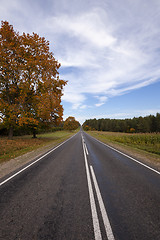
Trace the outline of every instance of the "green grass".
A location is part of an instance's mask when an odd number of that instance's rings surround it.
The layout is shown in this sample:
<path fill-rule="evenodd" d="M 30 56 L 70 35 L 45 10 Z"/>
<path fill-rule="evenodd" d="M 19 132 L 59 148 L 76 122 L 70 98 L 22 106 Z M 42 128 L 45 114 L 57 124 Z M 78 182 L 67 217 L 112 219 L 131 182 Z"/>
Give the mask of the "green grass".
<path fill-rule="evenodd" d="M 75 132 L 63 131 L 57 131 L 57 132 L 41 134 L 38 134 L 36 139 L 33 139 L 31 135 L 23 136 L 13 137 L 13 140 L 8 140 L 8 138 L 4 137 L 0 137 L 0 163 L 14 158 L 24 154 L 33 150 L 35 150 L 39 148 L 48 144 L 53 144 L 53 146 L 62 142 L 74 134 L 75 134 Z"/>
<path fill-rule="evenodd" d="M 158 155 L 160 155 L 160 133 L 148 133 L 142 134 L 138 133 L 134 134 L 122 133 L 108 132 L 104 132 L 92 131 L 87 133 L 95 137 L 104 142 L 109 143 L 109 142 L 122 144 L 125 145 L 139 149 L 144 151 Z"/>

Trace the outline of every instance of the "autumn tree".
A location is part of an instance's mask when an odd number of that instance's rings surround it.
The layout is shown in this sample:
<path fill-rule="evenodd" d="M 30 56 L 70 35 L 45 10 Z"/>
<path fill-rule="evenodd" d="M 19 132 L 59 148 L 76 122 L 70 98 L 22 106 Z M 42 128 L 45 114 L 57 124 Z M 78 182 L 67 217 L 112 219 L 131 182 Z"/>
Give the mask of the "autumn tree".
<path fill-rule="evenodd" d="M 13 30 L 13 27 L 7 22 L 2 22 L 2 26 L 0 31 L 1 43 L 0 48 L 1 60 L 0 97 L 1 103 L 0 108 L 1 116 L 6 123 L 7 123 L 10 130 L 10 138 L 13 134 L 13 128 L 15 124 L 19 124 L 21 126 L 26 125 L 32 129 L 34 138 L 36 129 L 41 123 L 46 124 L 57 124 L 62 121 L 63 109 L 61 102 L 62 91 L 67 81 L 60 80 L 59 77 L 58 69 L 61 65 L 55 59 L 52 52 L 49 51 L 49 42 L 35 33 L 31 35 L 25 33 L 21 36 Z"/>
<path fill-rule="evenodd" d="M 62 90 L 67 81 L 59 80 L 58 69 L 60 65 L 55 59 L 52 52 L 49 51 L 49 42 L 44 39 L 46 38 L 40 37 L 34 33 L 32 34 L 34 35 L 24 34 L 21 37 L 21 41 L 24 48 L 24 70 L 22 76 L 22 78 L 25 84 L 24 92 L 22 102 L 23 110 L 24 110 L 20 118 L 20 124 L 27 124 L 33 127 L 33 132 L 35 135 L 35 129 L 39 122 L 46 124 L 52 123 L 57 124 L 61 122 L 63 113 L 63 108 L 61 103 Z"/>
<path fill-rule="evenodd" d="M 83 127 L 84 132 L 85 131 L 91 131 L 92 130 L 90 126 L 86 125 Z"/>
<path fill-rule="evenodd" d="M 69 130 L 76 130 L 80 125 L 81 124 L 77 121 L 76 121 L 74 117 L 71 116 L 67 118 L 64 122 L 64 129 Z"/>
<path fill-rule="evenodd" d="M 20 92 L 19 85 L 21 81 L 21 66 L 22 62 L 21 53 L 21 47 L 19 39 L 19 34 L 17 33 L 13 30 L 13 26 L 9 25 L 9 23 L 5 21 L 6 22 L 2 22 L 2 26 L 0 29 L 0 115 L 1 119 L 9 130 L 9 137 L 11 138 L 13 134 L 13 127 L 16 125 L 18 116 L 20 112 L 19 113 Z"/>

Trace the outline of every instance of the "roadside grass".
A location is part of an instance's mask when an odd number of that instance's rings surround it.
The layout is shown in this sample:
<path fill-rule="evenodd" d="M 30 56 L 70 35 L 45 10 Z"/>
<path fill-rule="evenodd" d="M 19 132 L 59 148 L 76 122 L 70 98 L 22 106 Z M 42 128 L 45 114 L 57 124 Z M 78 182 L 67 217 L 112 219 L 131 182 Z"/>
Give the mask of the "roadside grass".
<path fill-rule="evenodd" d="M 127 146 L 144 152 L 147 153 L 151 154 L 156 157 L 156 161 L 159 161 L 160 163 L 160 133 L 137 133 L 131 134 L 127 133 L 107 132 L 91 131 L 87 132 L 92 136 L 96 138 L 105 143 L 115 143 L 122 146 Z"/>
<path fill-rule="evenodd" d="M 33 150 L 35 150 L 48 144 L 53 144 L 53 146 L 60 143 L 61 142 L 65 141 L 68 138 L 75 134 L 75 130 L 74 132 L 66 131 L 59 131 L 55 132 L 42 134 L 38 134 L 36 139 L 33 139 L 31 135 L 14 137 L 12 138 L 14 139 L 10 140 L 6 137 L 0 137 L 0 163 L 4 162 L 24 154 Z"/>

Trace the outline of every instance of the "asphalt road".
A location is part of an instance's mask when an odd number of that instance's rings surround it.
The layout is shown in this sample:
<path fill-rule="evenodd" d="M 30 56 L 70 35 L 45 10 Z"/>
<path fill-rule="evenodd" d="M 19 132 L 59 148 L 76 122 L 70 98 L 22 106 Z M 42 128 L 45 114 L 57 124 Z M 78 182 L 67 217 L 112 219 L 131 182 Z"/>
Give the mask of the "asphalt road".
<path fill-rule="evenodd" d="M 50 240 L 99 240 L 103 239 L 114 240 L 160 240 L 160 173 L 140 164 L 132 159 L 99 142 L 83 132 L 80 132 L 52 151 L 48 152 L 44 157 L 40 158 L 21 169 L 0 180 L 0 239 L 5 240 L 37 240 L 41 239 Z"/>

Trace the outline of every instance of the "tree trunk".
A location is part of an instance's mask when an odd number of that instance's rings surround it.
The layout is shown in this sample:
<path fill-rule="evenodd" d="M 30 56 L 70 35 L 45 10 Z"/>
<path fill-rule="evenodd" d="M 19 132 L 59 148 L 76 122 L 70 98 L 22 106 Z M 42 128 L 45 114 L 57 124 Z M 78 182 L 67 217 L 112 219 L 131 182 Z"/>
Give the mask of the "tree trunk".
<path fill-rule="evenodd" d="M 37 138 L 36 135 L 36 131 L 37 130 L 33 129 L 33 138 Z"/>
<path fill-rule="evenodd" d="M 8 139 L 13 139 L 13 126 L 10 126 L 9 130 Z"/>

